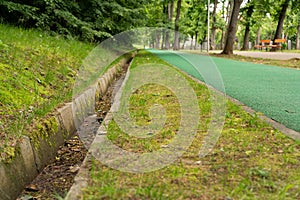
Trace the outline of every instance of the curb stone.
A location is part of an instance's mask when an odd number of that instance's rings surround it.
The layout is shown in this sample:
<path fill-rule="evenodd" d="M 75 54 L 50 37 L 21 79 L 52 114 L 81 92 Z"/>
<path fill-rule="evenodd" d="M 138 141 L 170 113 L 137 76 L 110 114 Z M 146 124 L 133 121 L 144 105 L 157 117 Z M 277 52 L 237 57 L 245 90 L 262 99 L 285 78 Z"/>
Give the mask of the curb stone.
<path fill-rule="evenodd" d="M 126 74 L 125 78 L 122 82 L 121 86 L 117 91 L 113 91 L 115 94 L 114 98 L 113 103 L 110 110 L 107 114 L 105 118 L 97 131 L 97 134 L 94 140 L 90 146 L 91 146 L 83 162 L 77 175 L 74 180 L 74 183 L 65 198 L 65 200 L 77 200 L 82 199 L 82 190 L 88 186 L 89 175 L 89 171 L 93 157 L 93 144 L 98 143 L 104 138 L 107 132 L 107 127 L 109 123 L 113 118 L 113 113 L 117 111 L 120 105 L 121 94 L 130 74 L 130 65 Z"/>
<path fill-rule="evenodd" d="M 31 182 L 45 166 L 55 158 L 58 148 L 69 138 L 76 132 L 76 122 L 73 117 L 74 104 L 70 102 L 65 104 L 65 106 L 56 110 L 54 117 L 56 124 L 54 125 L 57 130 L 53 132 L 46 133 L 47 136 L 38 136 L 37 141 L 32 141 L 29 137 L 25 136 L 21 137 L 21 141 L 16 149 L 16 154 L 11 162 L 0 162 L 0 200 L 13 200 L 17 198 L 27 184 Z M 99 80 L 106 80 L 104 82 L 98 81 L 98 84 L 93 85 L 80 95 L 83 99 L 80 103 L 81 112 L 88 115 L 91 110 L 87 110 L 91 106 L 85 106 L 86 103 L 90 105 L 95 101 L 95 96 L 91 97 L 91 94 L 99 94 L 99 96 L 105 93 L 109 84 L 123 65 L 127 63 L 132 57 L 122 59 L 119 64 L 113 66 L 114 70 L 110 70 L 103 74 Z M 77 124 L 83 121 L 77 120 Z M 100 88 L 96 86 L 100 84 Z M 77 105 L 74 109 L 78 109 Z"/>
<path fill-rule="evenodd" d="M 37 176 L 38 174 L 37 166 L 36 166 L 34 153 L 30 141 L 29 137 L 23 136 L 21 144 L 20 142 L 19 148 L 20 154 L 16 155 L 14 161 L 8 164 L 0 164 L 0 177 L 1 181 L 0 186 L 0 199 L 6 200 L 15 199 L 24 185 L 25 185 Z"/>

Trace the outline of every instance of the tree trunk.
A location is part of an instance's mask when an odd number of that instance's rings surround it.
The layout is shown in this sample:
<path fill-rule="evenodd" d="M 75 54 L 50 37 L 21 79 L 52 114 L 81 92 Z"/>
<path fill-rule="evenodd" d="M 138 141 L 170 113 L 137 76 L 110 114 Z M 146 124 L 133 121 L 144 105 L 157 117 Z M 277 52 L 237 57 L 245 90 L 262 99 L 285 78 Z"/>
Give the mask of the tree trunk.
<path fill-rule="evenodd" d="M 254 11 L 254 4 L 250 4 L 248 8 L 247 6 L 246 17 L 246 24 L 244 38 L 243 42 L 243 46 L 241 50 L 246 51 L 250 50 L 249 49 L 250 30 L 252 15 Z M 247 2 L 250 3 L 252 2 Z"/>
<path fill-rule="evenodd" d="M 223 46 L 222 50 L 225 46 L 226 40 L 228 36 L 227 37 L 227 33 L 229 28 L 230 21 L 232 14 L 233 10 L 234 0 L 229 0 L 228 3 L 228 5 L 226 11 L 227 15 L 226 13 L 226 28 L 223 34 L 224 34 L 223 37 Z"/>
<path fill-rule="evenodd" d="M 165 35 L 166 31 L 164 28 L 162 31 L 162 36 L 161 49 L 164 49 L 165 41 Z"/>
<path fill-rule="evenodd" d="M 186 39 L 184 39 L 183 42 L 181 49 L 184 49 L 185 47 Z"/>
<path fill-rule="evenodd" d="M 227 27 L 228 27 L 230 22 L 233 10 L 234 4 L 234 0 L 229 0 L 227 8 L 227 14 L 226 19 Z"/>
<path fill-rule="evenodd" d="M 225 31 L 224 28 L 226 27 L 222 27 L 222 34 L 221 41 L 221 45 L 220 46 L 222 50 L 224 46 L 225 35 Z M 222 0 L 222 16 L 224 20 L 225 18 L 225 0 Z M 227 22 L 227 19 L 226 20 Z"/>
<path fill-rule="evenodd" d="M 233 12 L 235 0 L 229 0 L 229 10 L 230 8 L 229 12 L 230 10 L 229 15 L 230 18 L 228 19 L 228 23 L 230 19 Z"/>
<path fill-rule="evenodd" d="M 172 22 L 173 15 L 174 11 L 174 0 L 173 0 L 169 3 L 168 4 L 168 24 L 169 22 L 168 30 L 166 32 L 165 43 L 165 47 L 166 49 L 170 49 L 170 31 L 169 29 Z"/>
<path fill-rule="evenodd" d="M 299 23 L 297 30 L 296 44 L 296 49 L 299 50 L 300 50 L 300 25 Z"/>
<path fill-rule="evenodd" d="M 155 31 L 155 49 L 159 49 L 160 47 L 161 32 L 159 31 Z"/>
<path fill-rule="evenodd" d="M 217 12 L 218 0 L 215 0 L 214 3 L 214 9 L 212 15 L 213 20 L 212 23 L 212 28 L 211 37 L 210 48 L 211 50 L 215 50 L 215 37 L 217 28 L 216 25 L 216 16 Z"/>
<path fill-rule="evenodd" d="M 249 46 L 250 32 L 250 24 L 247 24 L 245 30 L 244 38 L 243 42 L 243 46 L 241 50 L 243 51 L 247 51 L 249 50 Z"/>
<path fill-rule="evenodd" d="M 170 30 L 168 30 L 166 31 L 165 42 L 165 49 L 169 49 L 170 47 Z"/>
<path fill-rule="evenodd" d="M 243 0 L 234 0 L 233 10 L 232 13 L 229 25 L 227 32 L 227 36 L 225 46 L 222 52 L 222 54 L 229 54 L 227 55 L 233 54 L 233 48 L 236 36 L 237 26 L 239 13 L 241 4 L 242 4 Z"/>
<path fill-rule="evenodd" d="M 257 31 L 256 44 L 257 45 L 261 44 L 260 43 L 261 37 L 261 27 L 259 27 Z"/>
<path fill-rule="evenodd" d="M 282 7 L 279 17 L 277 28 L 275 33 L 274 40 L 275 42 L 275 39 L 280 39 L 281 37 L 282 32 L 283 28 L 284 21 L 286 16 L 286 12 L 289 5 L 290 0 L 285 0 L 281 7 Z"/>
<path fill-rule="evenodd" d="M 224 46 L 224 43 L 225 33 L 224 29 L 222 29 L 222 33 L 221 42 L 221 46 L 220 46 L 222 50 Z"/>
<path fill-rule="evenodd" d="M 196 50 L 197 46 L 198 34 L 197 30 L 195 34 L 195 39 L 194 50 Z"/>
<path fill-rule="evenodd" d="M 178 0 L 177 3 L 177 9 L 175 23 L 175 32 L 174 45 L 173 50 L 179 50 L 180 47 L 179 44 L 180 46 L 179 42 L 180 44 L 179 37 L 179 21 L 180 17 L 181 5 L 182 0 Z"/>
<path fill-rule="evenodd" d="M 193 50 L 193 40 L 194 36 L 192 35 L 191 34 L 191 39 L 190 50 Z"/>

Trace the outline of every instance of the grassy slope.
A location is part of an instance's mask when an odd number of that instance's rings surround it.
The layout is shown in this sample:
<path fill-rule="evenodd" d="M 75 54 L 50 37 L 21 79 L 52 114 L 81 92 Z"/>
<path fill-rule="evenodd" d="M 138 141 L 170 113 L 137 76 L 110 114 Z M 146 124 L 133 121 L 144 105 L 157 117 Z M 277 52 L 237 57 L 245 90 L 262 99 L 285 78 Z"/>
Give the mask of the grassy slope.
<path fill-rule="evenodd" d="M 300 143 L 292 140 L 263 122 L 257 117 L 250 116 L 238 106 L 228 101 L 225 125 L 221 136 L 217 144 L 209 155 L 200 160 L 198 154 L 210 117 L 210 110 L 209 93 L 206 87 L 189 80 L 198 97 L 201 111 L 200 125 L 198 130 L 198 134 L 188 151 L 173 164 L 160 170 L 149 173 L 137 174 L 126 173 L 111 169 L 102 164 L 98 160 L 94 160 L 90 172 L 90 181 L 89 186 L 84 192 L 83 199 L 204 199 L 299 199 L 300 177 L 299 167 L 300 163 Z M 167 107 L 167 119 L 165 128 L 154 139 L 142 140 L 131 138 L 120 130 L 115 122 L 110 122 L 108 137 L 116 144 L 129 151 L 140 152 L 149 152 L 157 150 L 171 138 L 176 130 L 180 116 L 178 109 L 178 103 L 170 91 L 154 85 L 149 85 L 138 89 L 131 97 L 131 112 L 138 124 L 145 124 L 149 122 L 148 110 L 150 106 L 159 102 Z M 158 63 L 164 62 L 149 54 L 140 54 L 133 62 L 132 67 L 150 61 Z"/>
<path fill-rule="evenodd" d="M 94 47 L 91 45 L 73 40 L 65 40 L 58 36 L 54 37 L 50 36 L 45 33 L 34 30 L 26 30 L 5 25 L 0 24 L 0 118 L 0 149 L 1 157 L 5 157 L 8 152 L 9 148 L 15 146 L 20 135 L 24 134 L 24 130 L 34 117 L 41 117 L 50 112 L 61 103 L 71 99 L 72 89 L 77 72 L 80 67 L 83 60 Z"/>

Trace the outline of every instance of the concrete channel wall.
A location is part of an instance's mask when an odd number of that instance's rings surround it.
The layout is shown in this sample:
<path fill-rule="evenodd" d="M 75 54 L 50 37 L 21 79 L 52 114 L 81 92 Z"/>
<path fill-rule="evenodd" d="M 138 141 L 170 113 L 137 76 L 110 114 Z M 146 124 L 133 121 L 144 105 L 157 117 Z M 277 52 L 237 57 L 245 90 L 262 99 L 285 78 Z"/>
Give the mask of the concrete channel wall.
<path fill-rule="evenodd" d="M 17 198 L 27 184 L 29 184 L 43 169 L 50 162 L 55 158 L 58 148 L 68 139 L 76 133 L 76 128 L 82 123 L 82 119 L 92 112 L 94 107 L 95 99 L 97 99 L 106 92 L 110 84 L 117 74 L 122 68 L 134 55 L 133 53 L 132 56 L 121 60 L 120 62 L 112 67 L 98 79 L 97 83 L 91 86 L 85 91 L 75 98 L 73 102 L 67 103 L 61 108 L 57 109 L 46 122 L 39 124 L 38 130 L 43 132 L 42 136 L 37 135 L 35 140 L 27 136 L 23 136 L 17 150 L 15 157 L 8 162 L 4 162 L 0 163 L 0 200 L 13 200 Z M 77 117 L 73 118 L 73 113 L 80 113 Z"/>

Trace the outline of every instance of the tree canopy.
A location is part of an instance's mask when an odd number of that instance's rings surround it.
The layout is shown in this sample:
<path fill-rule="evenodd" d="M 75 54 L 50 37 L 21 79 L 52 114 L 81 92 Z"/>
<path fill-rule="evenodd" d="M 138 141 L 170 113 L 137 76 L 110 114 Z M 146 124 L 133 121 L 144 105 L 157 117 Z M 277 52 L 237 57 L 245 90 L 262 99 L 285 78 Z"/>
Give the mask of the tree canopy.
<path fill-rule="evenodd" d="M 143 25 L 145 13 L 145 6 L 148 1 L 142 0 L 108 0 L 104 1 L 100 0 L 79 0 L 75 1 L 71 0 L 2 0 L 0 3 L 0 14 L 3 22 L 25 27 L 33 27 L 55 32 L 65 35 L 68 37 L 76 37 L 83 40 L 90 41 L 98 41 L 131 28 Z"/>
<path fill-rule="evenodd" d="M 300 20 L 299 15 L 300 5 L 299 0 L 210 0 L 210 6 L 207 0 L 107 0 L 22 0 L 0 0 L 0 18 L 3 23 L 8 23 L 27 28 L 37 28 L 74 38 L 91 42 L 99 42 L 118 33 L 138 27 L 159 27 L 171 29 L 187 35 L 189 38 L 174 34 L 172 36 L 170 31 L 164 31 L 156 34 L 154 47 L 168 49 L 172 48 L 176 49 L 183 48 L 177 43 L 184 43 L 189 40 L 190 49 L 194 49 L 200 44 L 204 44 L 207 40 L 207 19 L 208 21 L 207 11 L 209 8 L 211 14 L 210 21 L 211 26 L 210 37 L 211 49 L 224 49 L 223 53 L 231 53 L 237 42 L 241 43 L 242 50 L 249 50 L 249 42 L 256 44 L 260 42 L 260 39 L 268 39 L 273 40 L 284 37 L 291 40 L 295 48 L 300 48 Z M 171 38 L 174 35 L 175 39 Z"/>

